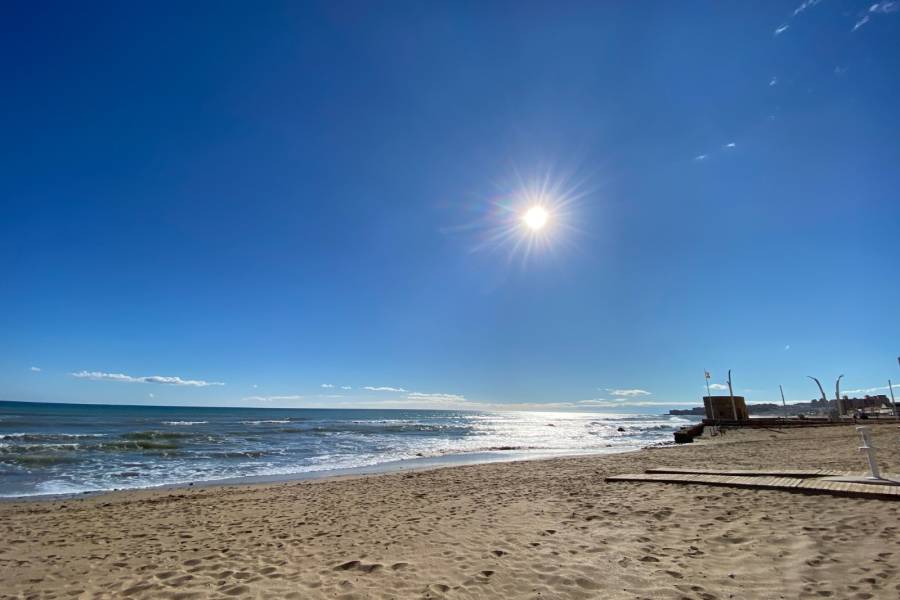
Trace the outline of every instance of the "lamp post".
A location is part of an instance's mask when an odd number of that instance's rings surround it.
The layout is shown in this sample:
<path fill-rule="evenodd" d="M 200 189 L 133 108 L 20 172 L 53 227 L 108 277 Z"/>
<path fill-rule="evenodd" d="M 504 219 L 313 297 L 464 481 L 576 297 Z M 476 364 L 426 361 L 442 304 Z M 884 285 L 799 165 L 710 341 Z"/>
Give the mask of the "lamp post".
<path fill-rule="evenodd" d="M 844 375 L 842 374 L 837 378 L 835 386 L 836 401 L 838 412 L 838 416 L 840 419 L 843 415 L 843 407 L 840 395 L 839 383 L 841 379 Z"/>
<path fill-rule="evenodd" d="M 816 378 L 812 376 L 806 376 L 813 380 L 817 385 L 819 389 L 821 394 L 821 398 L 826 408 L 827 408 L 828 404 L 828 400 L 820 381 Z"/>
<path fill-rule="evenodd" d="M 898 408 L 895 399 L 894 400 L 893 387 L 890 378 L 888 381 L 889 385 L 888 386 L 894 411 L 894 415 L 896 418 L 900 418 L 900 412 L 898 412 Z"/>
<path fill-rule="evenodd" d="M 732 385 L 731 372 L 731 368 L 728 371 L 728 379 L 727 381 L 729 389 L 729 394 L 731 402 L 733 413 L 733 419 L 738 422 L 739 419 L 736 410 L 736 406 L 733 393 Z"/>
<path fill-rule="evenodd" d="M 788 415 L 787 412 L 785 399 L 782 386 L 783 385 L 779 384 L 779 388 L 783 405 L 784 417 L 786 419 Z"/>

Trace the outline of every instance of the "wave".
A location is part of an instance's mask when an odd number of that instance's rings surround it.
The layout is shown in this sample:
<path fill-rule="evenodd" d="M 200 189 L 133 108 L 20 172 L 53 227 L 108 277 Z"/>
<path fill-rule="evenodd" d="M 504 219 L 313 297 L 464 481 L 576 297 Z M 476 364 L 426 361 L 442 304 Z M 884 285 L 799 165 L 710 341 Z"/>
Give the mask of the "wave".
<path fill-rule="evenodd" d="M 53 441 L 63 439 L 69 439 L 90 438 L 105 437 L 107 434 L 99 433 L 81 434 L 59 433 L 11 433 L 9 434 L 0 434 L 0 440 L 7 439 L 14 439 L 20 441 L 38 442 L 43 441 Z"/>
<path fill-rule="evenodd" d="M 135 440 L 129 440 L 106 442 L 98 444 L 92 447 L 100 450 L 109 451 L 146 450 L 177 450 L 180 446 L 172 441 L 156 441 L 144 439 L 137 439 Z"/>
<path fill-rule="evenodd" d="M 38 444 L 12 444 L 0 443 L 0 455 L 15 454 L 20 454 L 36 452 L 67 451 L 65 452 L 77 451 L 81 446 L 77 443 Z"/>
<path fill-rule="evenodd" d="M 286 419 L 284 420 L 265 420 L 245 421 L 241 421 L 242 424 L 252 425 L 271 424 L 285 424 L 293 422 L 291 419 Z"/>
<path fill-rule="evenodd" d="M 120 437 L 127 440 L 168 440 L 195 437 L 196 434 L 176 432 L 148 430 L 150 431 L 146 431 L 130 432 L 122 434 Z"/>
<path fill-rule="evenodd" d="M 71 455 L 51 454 L 22 454 L 18 455 L 0 455 L 0 462 L 18 464 L 27 467 L 31 467 L 50 466 L 58 464 L 78 462 L 79 458 Z"/>
<path fill-rule="evenodd" d="M 202 424 L 207 424 L 209 421 L 164 421 L 161 423 L 165 425 L 176 426 L 188 426 Z"/>

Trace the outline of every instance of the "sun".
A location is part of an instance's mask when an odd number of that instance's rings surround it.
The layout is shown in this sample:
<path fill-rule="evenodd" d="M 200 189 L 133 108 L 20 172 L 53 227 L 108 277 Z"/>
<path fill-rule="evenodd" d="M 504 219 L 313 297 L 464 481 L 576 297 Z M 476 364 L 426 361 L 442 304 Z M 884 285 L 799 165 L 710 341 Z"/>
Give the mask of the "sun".
<path fill-rule="evenodd" d="M 527 227 L 533 231 L 541 230 L 547 223 L 549 216 L 548 212 L 542 206 L 533 206 L 527 211 L 523 217 L 523 220 Z"/>

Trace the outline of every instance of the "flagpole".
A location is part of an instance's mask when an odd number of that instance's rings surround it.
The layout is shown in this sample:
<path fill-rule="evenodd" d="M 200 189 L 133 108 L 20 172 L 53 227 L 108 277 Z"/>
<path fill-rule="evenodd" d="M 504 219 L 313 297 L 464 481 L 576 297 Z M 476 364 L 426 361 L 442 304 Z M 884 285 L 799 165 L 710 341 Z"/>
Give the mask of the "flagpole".
<path fill-rule="evenodd" d="M 711 394 L 709 386 L 709 380 L 710 376 L 708 371 L 704 370 L 705 376 L 705 381 L 707 389 L 707 397 L 710 398 L 710 403 L 711 401 Z"/>

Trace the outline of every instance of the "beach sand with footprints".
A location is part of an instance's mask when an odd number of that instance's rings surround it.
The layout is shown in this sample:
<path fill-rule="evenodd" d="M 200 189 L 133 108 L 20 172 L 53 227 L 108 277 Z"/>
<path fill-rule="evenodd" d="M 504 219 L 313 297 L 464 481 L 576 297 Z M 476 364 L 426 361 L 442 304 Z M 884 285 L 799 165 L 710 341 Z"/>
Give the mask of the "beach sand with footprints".
<path fill-rule="evenodd" d="M 616 455 L 469 466 L 331 480 L 125 492 L 61 500 L 0 503 L 0 598 L 385 598 L 651 598 L 655 599 L 892 598 L 900 597 L 900 502 L 692 485 L 604 482 L 605 476 L 656 467 L 865 469 L 852 426 L 777 431 L 735 431 L 707 442 Z M 896 425 L 873 428 L 882 469 L 900 473 L 900 442 Z"/>

